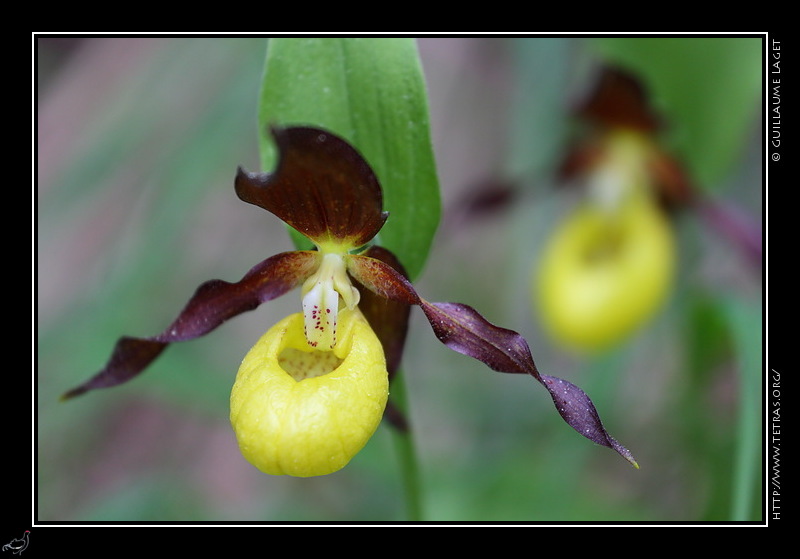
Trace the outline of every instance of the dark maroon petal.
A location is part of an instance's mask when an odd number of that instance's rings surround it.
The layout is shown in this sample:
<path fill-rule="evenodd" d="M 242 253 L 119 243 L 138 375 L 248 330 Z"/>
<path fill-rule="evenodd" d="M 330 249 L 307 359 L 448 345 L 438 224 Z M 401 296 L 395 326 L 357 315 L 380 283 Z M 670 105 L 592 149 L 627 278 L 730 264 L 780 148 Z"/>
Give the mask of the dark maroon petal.
<path fill-rule="evenodd" d="M 563 158 L 558 167 L 557 172 L 559 181 L 569 186 L 573 180 L 596 166 L 603 156 L 603 143 L 597 138 L 590 138 L 579 141 L 572 141 L 566 148 Z"/>
<path fill-rule="evenodd" d="M 382 344 L 386 358 L 390 379 L 399 367 L 406 338 L 411 306 L 407 303 L 385 298 L 364 287 L 359 281 L 355 280 L 356 286 L 359 290 L 361 297 L 358 305 Z M 407 279 L 407 274 L 397 258 L 387 249 L 377 246 L 372 246 L 361 255 L 376 259 L 388 265 Z"/>
<path fill-rule="evenodd" d="M 421 306 L 433 329 L 435 334 L 440 341 L 455 351 L 482 361 L 492 369 L 501 372 L 530 374 L 538 378 L 538 373 L 526 341 L 521 335 L 516 332 L 493 325 L 471 307 L 456 303 L 429 303 L 423 300 Z"/>
<path fill-rule="evenodd" d="M 244 201 L 266 209 L 316 243 L 339 242 L 354 248 L 364 245 L 378 233 L 388 216 L 382 209 L 382 191 L 378 180 L 371 168 L 361 155 L 344 140 L 325 130 L 307 127 L 272 128 L 279 155 L 275 173 L 250 173 L 239 168 L 235 182 L 236 194 Z"/>
<path fill-rule="evenodd" d="M 254 267 L 237 283 L 231 283 L 221 280 L 211 280 L 201 285 L 173 324 L 155 339 L 159 341 L 172 342 L 189 340 L 206 334 L 227 320 L 244 312 L 252 310 L 261 304 L 277 297 L 298 286 L 314 272 L 318 266 L 319 253 L 312 251 L 293 251 L 281 253 L 269 258 Z"/>
<path fill-rule="evenodd" d="M 382 260 L 364 255 L 349 255 L 348 260 L 348 271 L 352 277 L 369 290 L 382 298 L 408 305 L 420 304 L 420 299 L 409 280 L 401 273 L 396 270 L 393 266 Z"/>
<path fill-rule="evenodd" d="M 527 343 L 523 337 L 516 332 L 493 325 L 471 307 L 455 303 L 430 303 L 421 299 L 421 305 L 437 337 L 442 342 L 453 350 L 481 361 L 494 370 L 501 372 L 530 374 L 549 391 L 556 407 L 563 419 L 580 434 L 594 442 L 613 449 L 633 465 L 639 468 L 630 452 L 607 433 L 591 400 L 580 388 L 562 379 L 540 374 L 535 365 Z"/>
<path fill-rule="evenodd" d="M 390 393 L 390 398 L 385 409 L 383 417 L 396 429 L 401 432 L 409 432 L 409 423 L 405 414 L 398 406 L 392 398 Z"/>
<path fill-rule="evenodd" d="M 221 280 L 210 280 L 201 285 L 173 323 L 159 335 L 147 338 L 123 337 L 117 343 L 109 360 L 103 369 L 87 381 L 64 394 L 61 399 L 67 399 L 97 388 L 105 388 L 121 384 L 140 374 L 171 342 L 186 341 L 205 335 L 229 319 L 247 311 L 253 310 L 261 304 L 277 297 L 299 285 L 317 268 L 318 256 L 317 252 L 297 251 L 278 254 L 253 267 L 238 283 L 231 283 Z"/>
<path fill-rule="evenodd" d="M 663 207 L 667 209 L 678 209 L 689 205 L 696 199 L 697 191 L 686 170 L 677 159 L 660 149 L 654 149 L 646 162 L 648 172 L 653 182 L 656 193 Z"/>
<path fill-rule="evenodd" d="M 360 283 L 378 295 L 406 305 L 416 304 L 422 308 L 437 338 L 453 350 L 481 361 L 494 370 L 501 372 L 531 375 L 549 391 L 558 410 L 564 420 L 582 435 L 599 444 L 612 448 L 632 464 L 638 467 L 630 452 L 607 433 L 592 402 L 584 392 L 574 385 L 555 377 L 542 375 L 538 372 L 526 341 L 518 332 L 493 325 L 471 307 L 456 303 L 429 303 L 418 296 L 410 282 L 385 261 L 365 256 L 352 256 L 348 270 Z"/>
<path fill-rule="evenodd" d="M 122 337 L 116 343 L 112 355 L 103 370 L 82 384 L 70 390 L 60 397 L 63 401 L 80 395 L 91 390 L 112 387 L 126 382 L 140 373 L 153 361 L 154 361 L 169 344 L 151 339 L 128 337 Z"/>
<path fill-rule="evenodd" d="M 537 378 L 550 393 L 556 407 L 563 419 L 579 433 L 596 443 L 613 449 L 638 469 L 638 465 L 629 450 L 624 447 L 608 434 L 604 427 L 597 411 L 589 397 L 577 386 L 559 378 L 546 375 L 538 375 Z"/>
<path fill-rule="evenodd" d="M 397 373 L 399 368 L 405 343 L 411 306 L 406 302 L 389 298 L 379 295 L 354 278 L 354 282 L 360 293 L 359 307 L 381 342 L 386 358 L 387 371 L 391 382 Z M 377 246 L 373 246 L 356 258 L 356 263 L 353 267 L 372 282 L 378 282 L 378 276 L 384 275 L 383 283 L 394 281 L 399 281 L 407 295 L 414 290 L 407 281 L 407 274 L 396 256 L 387 249 Z M 401 432 L 408 431 L 408 420 L 390 395 L 384 417 L 389 423 Z"/>
<path fill-rule="evenodd" d="M 598 77 L 587 97 L 582 102 L 575 112 L 582 118 L 600 125 L 616 128 L 630 128 L 644 132 L 654 132 L 662 127 L 661 119 L 652 109 L 647 92 L 641 82 L 633 75 L 619 68 L 609 66 L 601 69 Z"/>

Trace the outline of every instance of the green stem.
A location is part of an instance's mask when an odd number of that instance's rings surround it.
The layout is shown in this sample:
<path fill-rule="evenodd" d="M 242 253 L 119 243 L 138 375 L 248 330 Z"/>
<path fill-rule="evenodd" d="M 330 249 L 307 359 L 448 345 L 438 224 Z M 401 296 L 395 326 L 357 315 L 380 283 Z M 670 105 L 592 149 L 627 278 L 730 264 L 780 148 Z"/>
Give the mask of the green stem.
<path fill-rule="evenodd" d="M 420 479 L 418 463 L 412 428 L 408 426 L 404 429 L 394 427 L 393 431 L 395 444 L 406 502 L 408 521 L 423 521 L 423 516 Z M 407 393 L 403 374 L 399 370 L 394 377 L 391 386 L 392 402 L 403 415 L 407 422 L 409 416 L 408 414 Z"/>
<path fill-rule="evenodd" d="M 751 307 L 739 300 L 733 300 L 726 305 L 736 347 L 740 386 L 739 391 L 739 415 L 737 425 L 737 451 L 734 463 L 734 475 L 732 493 L 732 520 L 737 521 L 750 519 L 754 495 L 754 488 L 758 482 L 758 450 L 761 444 L 761 430 L 760 407 L 762 399 L 761 380 L 761 346 L 758 342 L 762 324 L 762 315 L 759 308 Z"/>

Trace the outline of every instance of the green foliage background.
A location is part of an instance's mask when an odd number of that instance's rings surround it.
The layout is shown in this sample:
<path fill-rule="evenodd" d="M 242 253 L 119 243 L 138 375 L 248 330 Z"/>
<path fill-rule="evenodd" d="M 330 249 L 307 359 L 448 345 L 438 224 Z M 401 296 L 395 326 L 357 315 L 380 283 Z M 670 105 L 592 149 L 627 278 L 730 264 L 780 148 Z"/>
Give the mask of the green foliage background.
<path fill-rule="evenodd" d="M 528 295 L 530 275 L 543 240 L 569 206 L 569 199 L 554 188 L 552 175 L 571 127 L 568 102 L 585 83 L 591 63 L 603 55 L 644 69 L 660 100 L 681 99 L 674 114 L 689 115 L 705 97 L 676 91 L 705 85 L 728 116 L 676 117 L 669 140 L 678 154 L 691 161 L 702 187 L 760 219 L 763 195 L 759 109 L 760 41 L 704 44 L 703 52 L 717 52 L 716 72 L 669 81 L 658 68 L 675 68 L 676 61 L 649 64 L 646 50 L 624 40 L 461 38 L 418 39 L 426 84 L 444 218 L 416 287 L 429 300 L 467 302 L 494 322 L 525 334 L 540 370 L 577 383 L 591 396 L 611 433 L 634 452 L 642 470 L 633 470 L 614 453 L 580 438 L 558 418 L 546 393 L 530 379 L 499 374 L 442 346 L 415 310 L 404 365 L 421 472 L 426 518 L 439 521 L 723 521 L 760 519 L 762 316 L 762 271 L 746 263 L 735 246 L 691 214 L 676 216 L 682 270 L 669 305 L 648 326 L 616 351 L 591 359 L 564 353 L 541 332 Z M 60 404 L 58 395 L 100 369 L 119 334 L 150 336 L 167 326 L 200 282 L 213 278 L 237 280 L 255 263 L 293 245 L 281 221 L 260 209 L 240 202 L 232 190 L 236 167 L 260 168 L 258 100 L 267 41 L 253 38 L 97 38 L 67 43 L 49 38 L 38 43 L 36 238 L 36 518 L 41 521 L 403 521 L 405 501 L 389 429 L 384 426 L 347 468 L 330 476 L 306 480 L 263 476 L 241 458 L 227 420 L 229 391 L 239 362 L 254 341 L 275 321 L 298 309 L 299 295 L 289 294 L 225 325 L 203 339 L 171 347 L 146 373 L 127 385 Z M 463 210 L 474 186 L 497 180 L 512 181 L 522 192 L 507 212 L 475 214 Z M 689 40 L 673 39 L 675 51 L 697 52 Z M 710 129 L 725 125 L 724 139 L 716 143 Z"/>

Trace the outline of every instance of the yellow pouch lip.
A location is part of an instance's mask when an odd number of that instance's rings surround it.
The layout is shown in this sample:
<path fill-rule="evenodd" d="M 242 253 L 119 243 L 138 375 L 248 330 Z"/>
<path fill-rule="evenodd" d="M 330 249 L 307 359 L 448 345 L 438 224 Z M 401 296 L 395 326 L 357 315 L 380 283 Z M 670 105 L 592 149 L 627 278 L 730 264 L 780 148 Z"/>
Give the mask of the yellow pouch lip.
<path fill-rule="evenodd" d="M 652 201 L 642 198 L 633 198 L 614 215 L 591 204 L 578 209 L 561 224 L 547 244 L 535 271 L 534 297 L 538 302 L 542 324 L 551 336 L 570 349 L 591 353 L 606 349 L 620 342 L 644 324 L 662 305 L 667 298 L 673 281 L 677 258 L 674 234 L 667 218 Z M 611 233 L 621 235 L 625 250 L 608 258 L 601 257 L 593 265 L 587 260 L 588 248 L 598 245 L 598 241 Z"/>
<path fill-rule="evenodd" d="M 339 340 L 332 352 L 343 361 L 336 369 L 322 376 L 296 380 L 279 364 L 278 357 L 286 347 L 309 352 L 320 351 L 309 348 L 304 335 L 304 318 L 302 313 L 293 314 L 278 323 L 258 340 L 243 361 L 231 394 L 231 421 L 241 450 L 246 459 L 266 473 L 278 475 L 285 474 L 302 477 L 328 474 L 343 468 L 367 442 L 379 425 L 388 397 L 388 379 L 382 345 L 357 307 L 353 310 L 343 309 L 339 317 Z"/>

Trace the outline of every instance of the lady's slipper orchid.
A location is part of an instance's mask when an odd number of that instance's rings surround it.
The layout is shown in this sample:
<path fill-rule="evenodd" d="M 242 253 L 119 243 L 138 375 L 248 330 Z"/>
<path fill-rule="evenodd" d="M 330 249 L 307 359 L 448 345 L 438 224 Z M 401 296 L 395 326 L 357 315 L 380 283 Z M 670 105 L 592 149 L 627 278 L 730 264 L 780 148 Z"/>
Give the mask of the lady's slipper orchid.
<path fill-rule="evenodd" d="M 454 350 L 480 360 L 496 371 L 530 374 L 549 391 L 558 410 L 567 423 L 590 440 L 614 449 L 635 466 L 632 455 L 606 432 L 590 399 L 576 385 L 538 372 L 524 338 L 514 331 L 493 326 L 472 308 L 458 303 L 430 303 L 418 296 L 397 259 L 386 247 L 368 246 L 386 221 L 379 181 L 363 157 L 344 140 L 327 131 L 309 127 L 273 128 L 280 158 L 274 173 L 249 173 L 239 168 L 234 184 L 240 199 L 270 211 L 313 242 L 317 250 L 287 252 L 275 255 L 252 268 L 238 283 L 212 280 L 201 285 L 174 322 L 159 335 L 148 338 L 121 337 L 104 369 L 63 396 L 69 398 L 94 389 L 118 385 L 138 375 L 172 342 L 189 340 L 206 334 L 229 319 L 300 286 L 303 313 L 290 316 L 266 332 L 243 361 L 231 397 L 231 420 L 244 456 L 264 472 L 304 476 L 328 474 L 342 467 L 362 448 L 376 428 L 387 404 L 388 382 L 399 367 L 411 305 L 421 307 L 438 339 Z"/>
<path fill-rule="evenodd" d="M 672 224 L 665 210 L 687 204 L 693 195 L 693 190 L 677 162 L 662 149 L 655 135 L 661 125 L 658 116 L 653 113 L 639 82 L 627 74 L 613 68 L 605 68 L 595 88 L 577 114 L 591 126 L 589 133 L 569 151 L 562 170 L 563 178 L 580 178 L 584 187 L 582 204 L 558 226 L 545 248 L 535 271 L 533 294 L 538 303 L 542 322 L 553 338 L 572 349 L 584 352 L 604 350 L 618 343 L 644 324 L 661 306 L 670 292 L 676 263 L 676 246 Z"/>
<path fill-rule="evenodd" d="M 598 196 L 613 200 L 634 189 L 647 189 L 663 208 L 672 209 L 688 206 L 697 198 L 697 191 L 680 162 L 664 148 L 659 137 L 664 128 L 663 119 L 655 111 L 641 82 L 625 71 L 610 66 L 602 68 L 593 88 L 575 110 L 575 116 L 585 127 L 577 141 L 569 147 L 560 169 L 561 179 L 567 181 L 584 178 L 590 183 L 591 196 L 598 201 Z"/>

